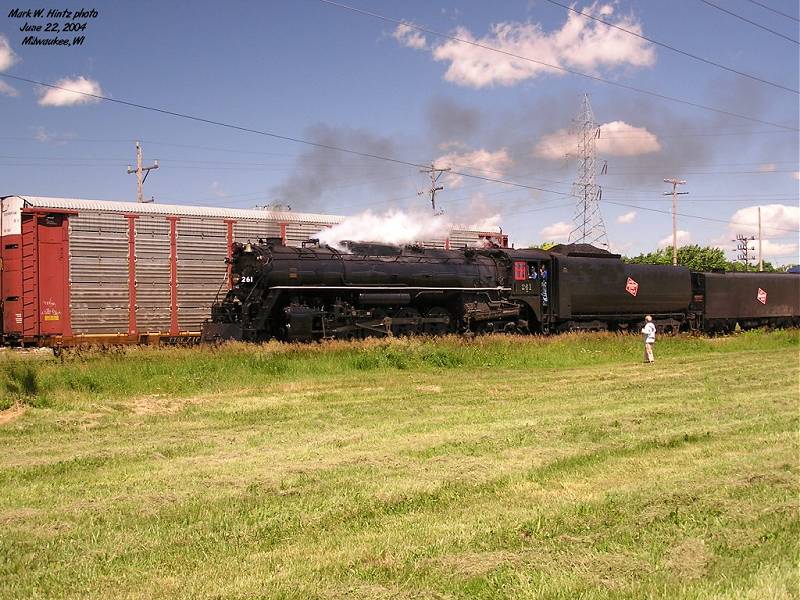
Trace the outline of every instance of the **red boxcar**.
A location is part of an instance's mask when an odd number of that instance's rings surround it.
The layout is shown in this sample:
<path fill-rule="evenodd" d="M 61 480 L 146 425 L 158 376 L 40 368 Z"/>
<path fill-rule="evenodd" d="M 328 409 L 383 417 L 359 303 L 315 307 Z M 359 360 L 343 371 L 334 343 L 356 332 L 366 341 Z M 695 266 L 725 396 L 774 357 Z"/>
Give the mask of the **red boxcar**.
<path fill-rule="evenodd" d="M 2 340 L 7 344 L 54 346 L 82 343 L 142 343 L 196 338 L 217 294 L 228 288 L 226 263 L 233 242 L 280 236 L 289 245 L 299 245 L 323 229 L 341 222 L 345 217 L 284 211 L 270 211 L 19 196 L 0 197 L 0 301 L 2 305 Z M 426 246 L 443 247 L 475 245 L 485 238 L 504 246 L 508 239 L 499 231 L 478 231 L 462 228 L 453 230 L 448 238 L 426 241 Z"/>

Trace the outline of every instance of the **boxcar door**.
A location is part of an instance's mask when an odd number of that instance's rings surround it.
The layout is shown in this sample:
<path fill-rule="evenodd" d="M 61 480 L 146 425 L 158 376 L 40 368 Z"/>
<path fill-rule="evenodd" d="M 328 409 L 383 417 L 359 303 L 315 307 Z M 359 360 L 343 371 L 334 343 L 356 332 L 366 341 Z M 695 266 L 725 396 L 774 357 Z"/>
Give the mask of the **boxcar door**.
<path fill-rule="evenodd" d="M 54 335 L 67 335 L 70 329 L 69 318 L 69 260 L 67 218 L 62 214 L 36 215 L 37 226 L 38 258 L 38 299 L 39 335 L 45 336 Z"/>

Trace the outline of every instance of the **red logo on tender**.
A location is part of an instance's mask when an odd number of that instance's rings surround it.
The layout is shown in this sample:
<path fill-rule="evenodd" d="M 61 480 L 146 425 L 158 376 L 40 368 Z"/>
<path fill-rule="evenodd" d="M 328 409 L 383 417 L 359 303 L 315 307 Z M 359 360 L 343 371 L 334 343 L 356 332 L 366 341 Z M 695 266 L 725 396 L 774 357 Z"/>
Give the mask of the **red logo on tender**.
<path fill-rule="evenodd" d="M 767 293 L 764 289 L 758 288 L 758 290 L 756 298 L 759 302 L 765 305 L 767 302 Z"/>
<path fill-rule="evenodd" d="M 629 277 L 627 279 L 625 290 L 634 297 L 637 296 L 639 285 L 636 281 Z"/>

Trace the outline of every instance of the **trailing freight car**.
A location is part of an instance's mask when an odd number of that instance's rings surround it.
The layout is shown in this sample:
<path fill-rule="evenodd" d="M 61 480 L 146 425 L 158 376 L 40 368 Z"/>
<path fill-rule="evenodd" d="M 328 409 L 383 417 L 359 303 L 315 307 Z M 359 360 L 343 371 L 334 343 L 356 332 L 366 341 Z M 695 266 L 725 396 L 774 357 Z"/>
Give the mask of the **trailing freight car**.
<path fill-rule="evenodd" d="M 701 329 L 722 332 L 731 331 L 738 325 L 742 328 L 751 328 L 765 325 L 779 327 L 797 326 L 800 318 L 800 274 L 790 273 L 693 273 L 694 295 L 695 308 L 702 316 Z"/>
<path fill-rule="evenodd" d="M 0 305 L 2 309 L 2 340 L 5 344 L 54 346 L 84 343 L 147 343 L 198 339 L 201 327 L 219 291 L 223 296 L 230 285 L 226 263 L 235 242 L 274 236 L 287 246 L 298 246 L 322 229 L 340 223 L 345 217 L 281 211 L 270 211 L 19 196 L 0 197 Z M 423 241 L 426 246 L 474 245 L 486 237 L 502 244 L 505 238 L 499 230 L 477 231 L 455 228 L 447 238 Z"/>
<path fill-rule="evenodd" d="M 661 330 L 667 332 L 677 331 L 687 323 L 687 308 L 692 300 L 691 272 L 683 267 L 630 264 L 622 262 L 619 256 L 595 249 L 591 251 L 581 250 L 573 251 L 563 245 L 552 252 L 554 282 L 553 305 L 549 319 L 557 330 L 591 329 L 595 330 L 636 328 L 644 315 L 651 314 Z"/>

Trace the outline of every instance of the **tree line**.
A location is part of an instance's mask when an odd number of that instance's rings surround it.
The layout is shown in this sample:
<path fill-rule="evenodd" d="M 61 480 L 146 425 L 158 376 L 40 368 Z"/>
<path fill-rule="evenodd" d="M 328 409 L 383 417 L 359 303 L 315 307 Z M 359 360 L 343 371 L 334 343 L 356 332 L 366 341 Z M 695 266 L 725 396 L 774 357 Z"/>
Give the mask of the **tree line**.
<path fill-rule="evenodd" d="M 748 265 L 738 261 L 731 261 L 727 259 L 723 250 L 715 247 L 694 245 L 679 246 L 677 253 L 678 264 L 692 270 L 703 271 L 723 270 L 728 271 L 758 271 L 758 262 Z M 672 265 L 672 247 L 668 246 L 652 252 L 640 254 L 632 257 L 622 256 L 622 260 L 627 263 L 638 264 Z M 783 272 L 790 268 L 790 265 L 782 266 L 776 266 L 765 260 L 762 267 L 765 272 Z M 546 242 L 532 247 L 547 250 L 559 244 L 553 242 Z"/>
<path fill-rule="evenodd" d="M 702 271 L 722 270 L 729 271 L 758 271 L 758 263 L 747 265 L 741 262 L 728 260 L 723 250 L 715 247 L 692 245 L 678 247 L 677 255 L 678 264 L 691 270 Z M 636 264 L 649 264 L 668 265 L 672 264 L 672 247 L 668 246 L 650 253 L 642 254 L 632 257 L 622 256 L 625 262 Z M 767 261 L 763 261 L 763 271 L 770 272 L 785 271 L 787 267 L 777 267 Z"/>

